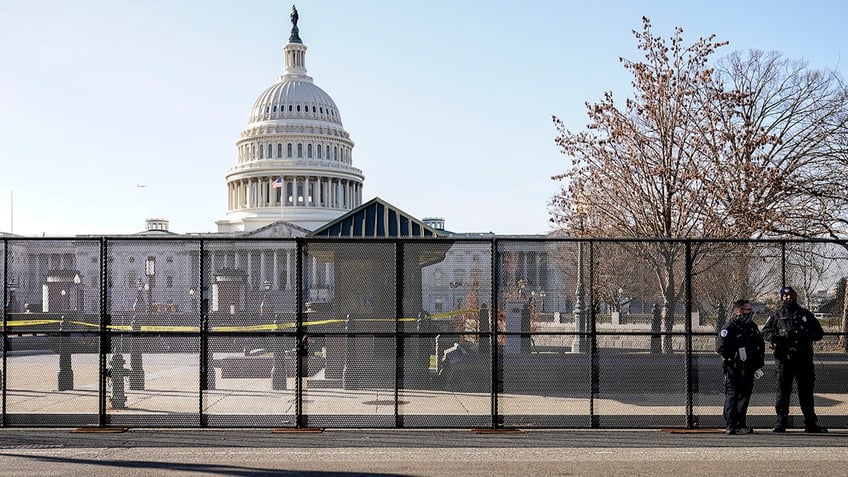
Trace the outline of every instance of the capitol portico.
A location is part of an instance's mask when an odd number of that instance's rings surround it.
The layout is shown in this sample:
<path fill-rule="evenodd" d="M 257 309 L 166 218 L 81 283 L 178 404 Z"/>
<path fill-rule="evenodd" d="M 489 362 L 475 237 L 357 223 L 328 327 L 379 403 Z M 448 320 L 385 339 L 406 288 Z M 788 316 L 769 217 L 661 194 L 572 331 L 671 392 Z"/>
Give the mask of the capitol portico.
<path fill-rule="evenodd" d="M 293 7 L 291 36 L 283 48 L 285 66 L 283 74 L 257 98 L 250 112 L 248 123 L 237 142 L 237 164 L 227 172 L 227 213 L 225 219 L 217 221 L 218 233 L 249 232 L 282 220 L 308 230 L 314 230 L 362 204 L 362 188 L 364 176 L 361 170 L 353 166 L 352 153 L 354 143 L 343 126 L 338 108 L 331 97 L 307 75 L 305 60 L 307 48 L 299 37 L 297 12 Z"/>

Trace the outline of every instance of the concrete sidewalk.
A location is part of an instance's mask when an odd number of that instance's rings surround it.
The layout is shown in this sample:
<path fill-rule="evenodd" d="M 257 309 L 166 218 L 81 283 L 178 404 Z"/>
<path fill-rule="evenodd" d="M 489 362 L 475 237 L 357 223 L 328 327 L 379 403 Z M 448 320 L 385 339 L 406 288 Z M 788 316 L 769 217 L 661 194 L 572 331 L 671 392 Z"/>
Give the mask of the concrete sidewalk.
<path fill-rule="evenodd" d="M 225 420 L 218 427 L 257 427 L 247 422 L 259 422 L 259 427 L 294 427 L 296 414 L 295 378 L 287 378 L 287 389 L 273 390 L 270 378 L 221 378 L 219 368 L 215 389 L 205 391 L 201 400 L 196 354 L 145 354 L 145 390 L 125 389 L 126 403 L 124 408 L 113 408 L 107 396 L 107 413 L 114 423 L 139 427 L 195 427 L 201 411 L 208 416 Z M 339 425 L 318 424 L 322 427 L 393 427 L 387 423 L 396 413 L 407 418 L 418 418 L 423 424 L 409 427 L 484 427 L 491 422 L 491 396 L 487 393 L 428 390 L 399 390 L 397 411 L 394 389 L 371 389 L 351 390 L 321 385 L 320 373 L 307 380 L 301 412 L 319 423 L 325 418 Z M 601 427 L 681 427 L 686 413 L 682 390 L 680 394 L 633 393 L 619 394 L 600 393 L 594 400 L 578 396 L 499 393 L 498 412 L 509 427 L 588 427 L 590 411 L 601 420 Z M 27 426 L 26 419 L 45 416 L 52 425 L 70 427 L 95 424 L 99 409 L 98 363 L 96 354 L 73 355 L 74 388 L 66 391 L 57 391 L 58 356 L 54 354 L 7 356 L 6 397 L 5 407 L 7 415 L 20 416 L 11 425 Z M 829 420 L 823 417 L 822 424 L 831 427 L 847 427 L 848 394 L 817 394 L 817 410 L 821 416 L 836 416 Z M 724 396 L 719 393 L 698 392 L 694 409 L 701 427 L 723 427 L 721 416 Z M 749 411 L 752 425 L 764 427 L 772 423 L 774 414 L 772 389 L 757 386 Z M 793 406 L 792 415 L 800 416 L 799 408 Z M 267 420 L 255 420 L 255 416 L 268 416 Z M 60 421 L 63 416 L 72 420 L 64 424 Z"/>
<path fill-rule="evenodd" d="M 117 475 L 124 477 L 158 474 L 263 476 L 282 475 L 329 476 L 373 475 L 438 476 L 449 475 L 476 476 L 583 475 L 590 476 L 709 475 L 846 475 L 845 456 L 848 451 L 848 432 L 838 429 L 828 434 L 812 435 L 794 431 L 780 435 L 766 432 L 745 436 L 728 436 L 714 432 L 668 432 L 660 430 L 581 430 L 480 433 L 452 430 L 336 430 L 320 432 L 274 432 L 269 429 L 191 430 L 133 429 L 123 432 L 76 432 L 66 429 L 0 429 L 0 467 L 7 476 L 82 475 L 86 476 Z"/>

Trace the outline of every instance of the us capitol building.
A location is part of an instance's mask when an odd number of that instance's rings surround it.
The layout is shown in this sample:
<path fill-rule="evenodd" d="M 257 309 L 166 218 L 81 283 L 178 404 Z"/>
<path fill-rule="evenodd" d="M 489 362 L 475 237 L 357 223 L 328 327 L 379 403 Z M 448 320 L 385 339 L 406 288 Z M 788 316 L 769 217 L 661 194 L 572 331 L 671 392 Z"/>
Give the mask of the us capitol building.
<path fill-rule="evenodd" d="M 299 36 L 297 11 L 293 7 L 291 36 L 283 49 L 285 65 L 284 71 L 274 84 L 261 93 L 251 109 L 248 124 L 241 134 L 237 144 L 238 155 L 237 164 L 227 172 L 227 217 L 217 222 L 218 232 L 249 232 L 282 220 L 311 231 L 319 227 L 362 204 L 362 189 L 364 177 L 361 170 L 353 166 L 352 151 L 354 144 L 342 123 L 340 113 L 332 98 L 313 82 L 306 69 L 306 47 Z"/>

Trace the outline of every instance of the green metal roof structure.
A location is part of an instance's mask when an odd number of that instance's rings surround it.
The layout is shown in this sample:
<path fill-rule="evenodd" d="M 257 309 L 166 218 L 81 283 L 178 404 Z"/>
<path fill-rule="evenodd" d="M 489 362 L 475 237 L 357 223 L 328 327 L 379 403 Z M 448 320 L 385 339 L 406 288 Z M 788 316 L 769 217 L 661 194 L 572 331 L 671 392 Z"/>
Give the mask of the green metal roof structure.
<path fill-rule="evenodd" d="M 341 237 L 348 238 L 371 237 L 439 237 L 440 233 L 420 220 L 400 210 L 376 196 L 375 198 L 313 231 L 309 236 L 316 237 Z"/>

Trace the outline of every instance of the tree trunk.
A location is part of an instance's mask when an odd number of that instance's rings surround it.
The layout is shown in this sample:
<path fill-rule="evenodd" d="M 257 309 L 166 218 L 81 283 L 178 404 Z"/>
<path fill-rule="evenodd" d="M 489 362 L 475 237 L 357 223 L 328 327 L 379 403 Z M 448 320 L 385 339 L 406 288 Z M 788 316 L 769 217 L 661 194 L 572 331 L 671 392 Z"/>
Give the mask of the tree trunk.
<path fill-rule="evenodd" d="M 668 354 L 673 352 L 673 346 L 671 333 L 673 330 L 674 319 L 676 304 L 675 294 L 674 273 L 673 264 L 671 260 L 666 258 L 666 275 L 667 281 L 663 289 L 663 305 L 662 312 L 663 324 L 662 347 L 662 352 Z"/>
<path fill-rule="evenodd" d="M 848 333 L 848 275 L 845 278 L 845 284 L 843 296 L 842 319 L 841 327 L 841 331 L 842 335 L 840 337 L 841 347 L 844 352 L 848 352 L 848 339 L 846 339 L 846 333 Z"/>

